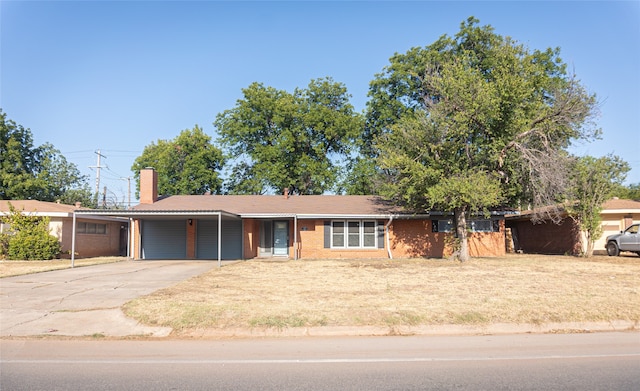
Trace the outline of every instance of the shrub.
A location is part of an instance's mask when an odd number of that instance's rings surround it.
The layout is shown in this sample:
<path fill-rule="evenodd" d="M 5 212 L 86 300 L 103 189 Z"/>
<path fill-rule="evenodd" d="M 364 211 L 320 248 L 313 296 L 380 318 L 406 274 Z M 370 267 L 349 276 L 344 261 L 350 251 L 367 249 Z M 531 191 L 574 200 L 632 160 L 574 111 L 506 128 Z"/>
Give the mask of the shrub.
<path fill-rule="evenodd" d="M 58 239 L 49 233 L 49 219 L 30 215 L 25 215 L 18 211 L 9 203 L 10 214 L 3 218 L 10 225 L 10 233 L 3 236 L 0 244 L 3 248 L 1 253 L 6 253 L 8 259 L 17 260 L 48 260 L 54 258 L 59 255 L 61 248 Z"/>
<path fill-rule="evenodd" d="M 54 258 L 60 253 L 61 249 L 60 244 L 57 238 L 49 234 L 48 231 L 43 232 L 39 229 L 31 231 L 20 231 L 10 237 L 7 254 L 9 259 L 16 260 L 48 260 Z"/>

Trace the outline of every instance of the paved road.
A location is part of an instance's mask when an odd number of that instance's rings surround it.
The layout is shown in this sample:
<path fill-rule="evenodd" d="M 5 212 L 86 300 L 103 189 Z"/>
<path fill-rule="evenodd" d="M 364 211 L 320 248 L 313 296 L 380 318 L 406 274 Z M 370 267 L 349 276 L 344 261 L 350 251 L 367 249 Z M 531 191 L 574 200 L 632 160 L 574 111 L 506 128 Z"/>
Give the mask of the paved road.
<path fill-rule="evenodd" d="M 0 337 L 52 335 L 79 336 L 101 334 L 112 336 L 144 335 L 157 336 L 165 336 L 172 330 L 165 328 L 144 326 L 124 316 L 120 309 L 123 304 L 132 299 L 158 290 L 207 271 L 218 266 L 217 262 L 199 261 L 128 261 L 116 263 L 83 267 L 0 279 Z"/>
<path fill-rule="evenodd" d="M 0 340 L 0 390 L 11 390 L 214 390 L 503 390 L 640 390 L 640 333 L 634 332 L 611 333 L 433 337 L 290 338 L 243 340 L 144 340 L 127 341 L 117 340 L 85 341 L 75 340 Z"/>

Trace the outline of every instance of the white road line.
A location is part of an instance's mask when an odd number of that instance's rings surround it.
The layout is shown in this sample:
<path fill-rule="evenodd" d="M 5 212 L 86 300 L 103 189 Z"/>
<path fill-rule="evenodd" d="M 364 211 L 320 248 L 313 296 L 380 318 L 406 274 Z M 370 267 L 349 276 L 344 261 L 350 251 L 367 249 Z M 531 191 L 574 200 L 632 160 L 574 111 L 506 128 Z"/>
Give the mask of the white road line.
<path fill-rule="evenodd" d="M 568 359 L 590 359 L 613 358 L 640 358 L 640 353 L 633 353 L 629 354 L 613 354 L 579 355 L 523 356 L 483 357 L 445 358 L 437 357 L 405 358 L 339 358 L 317 359 L 209 359 L 195 360 L 187 359 L 183 360 L 171 359 L 128 359 L 116 360 L 112 359 L 102 360 L 85 360 L 77 359 L 73 360 L 65 359 L 58 360 L 54 359 L 18 359 L 0 360 L 0 364 L 185 364 L 192 365 L 196 364 L 209 365 L 236 365 L 259 364 L 306 364 L 377 363 L 402 363 L 476 361 L 545 360 Z"/>

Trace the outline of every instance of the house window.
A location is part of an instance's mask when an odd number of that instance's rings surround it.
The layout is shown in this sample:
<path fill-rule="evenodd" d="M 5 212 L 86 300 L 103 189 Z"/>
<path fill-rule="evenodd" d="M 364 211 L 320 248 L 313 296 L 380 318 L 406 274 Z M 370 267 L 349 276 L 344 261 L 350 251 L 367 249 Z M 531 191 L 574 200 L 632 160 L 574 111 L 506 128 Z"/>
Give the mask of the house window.
<path fill-rule="evenodd" d="M 377 244 L 376 221 L 351 220 L 346 221 L 332 221 L 331 228 L 331 248 L 376 248 Z"/>
<path fill-rule="evenodd" d="M 493 219 L 475 219 L 467 221 L 467 229 L 471 232 L 499 232 L 500 230 L 499 220 Z M 447 220 L 432 220 L 432 232 L 454 232 L 455 229 L 452 218 Z"/>
<path fill-rule="evenodd" d="M 94 223 L 78 222 L 76 226 L 76 232 L 80 234 L 106 234 L 107 232 L 106 228 L 106 224 Z"/>

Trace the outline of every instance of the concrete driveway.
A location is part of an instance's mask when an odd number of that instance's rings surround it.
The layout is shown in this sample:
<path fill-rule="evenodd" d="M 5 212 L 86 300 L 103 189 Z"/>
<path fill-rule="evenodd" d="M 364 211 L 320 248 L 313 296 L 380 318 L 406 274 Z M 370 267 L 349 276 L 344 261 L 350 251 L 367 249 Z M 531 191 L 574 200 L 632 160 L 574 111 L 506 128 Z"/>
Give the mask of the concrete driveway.
<path fill-rule="evenodd" d="M 99 334 L 107 336 L 128 336 L 132 335 L 165 336 L 171 332 L 171 328 L 161 327 L 149 327 L 141 325 L 132 319 L 125 317 L 120 308 L 126 302 L 137 297 L 148 294 L 210 270 L 218 266 L 218 262 L 204 261 L 128 261 L 117 263 L 98 265 L 5 278 L 0 279 L 0 337 L 56 335 L 69 336 L 89 336 Z"/>

